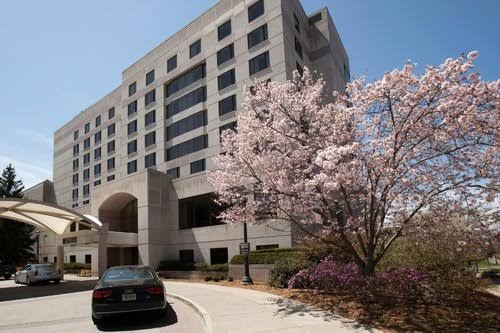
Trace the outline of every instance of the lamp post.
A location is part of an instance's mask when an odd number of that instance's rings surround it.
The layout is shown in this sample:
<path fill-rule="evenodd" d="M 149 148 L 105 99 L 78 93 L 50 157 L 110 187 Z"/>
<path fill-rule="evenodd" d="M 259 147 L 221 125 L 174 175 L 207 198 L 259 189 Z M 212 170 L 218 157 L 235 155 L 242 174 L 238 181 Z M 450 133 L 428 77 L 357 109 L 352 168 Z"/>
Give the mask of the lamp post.
<path fill-rule="evenodd" d="M 243 285 L 244 284 L 253 284 L 253 282 L 250 276 L 249 269 L 249 252 L 250 248 L 247 239 L 247 223 L 245 222 L 243 226 L 244 228 L 244 244 L 247 244 L 247 250 L 245 251 L 244 258 L 244 276 L 242 280 Z M 241 248 L 240 251 L 241 253 Z"/>
<path fill-rule="evenodd" d="M 35 233 L 36 235 L 36 241 L 37 245 L 36 250 L 36 263 L 39 263 L 39 240 L 40 232 L 38 229 Z"/>

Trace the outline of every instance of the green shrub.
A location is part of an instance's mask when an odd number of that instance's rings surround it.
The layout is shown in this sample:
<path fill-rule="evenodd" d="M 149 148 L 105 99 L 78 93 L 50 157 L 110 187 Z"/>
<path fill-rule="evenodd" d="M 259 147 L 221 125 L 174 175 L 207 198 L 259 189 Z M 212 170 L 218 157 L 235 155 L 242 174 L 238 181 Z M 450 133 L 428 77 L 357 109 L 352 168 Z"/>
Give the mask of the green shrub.
<path fill-rule="evenodd" d="M 255 251 L 251 251 L 249 255 L 249 264 L 274 264 L 276 261 L 281 260 L 288 258 L 296 257 L 299 253 L 297 250 L 289 251 L 263 252 Z M 235 255 L 231 260 L 231 264 L 244 264 L 244 255 Z"/>
<path fill-rule="evenodd" d="M 84 269 L 88 270 L 91 269 L 91 264 L 79 263 L 65 263 L 64 265 L 64 269 L 67 270 L 80 270 Z"/>
<path fill-rule="evenodd" d="M 218 275 L 214 275 L 212 280 L 215 282 L 219 282 L 221 279 L 222 278 Z"/>
<path fill-rule="evenodd" d="M 232 276 L 228 276 L 227 281 L 231 282 L 235 281 L 234 280 Z"/>
<path fill-rule="evenodd" d="M 288 282 L 293 275 L 304 269 L 311 267 L 315 263 L 305 258 L 303 255 L 301 255 L 296 253 L 295 256 L 290 256 L 281 258 L 274 263 L 274 266 L 271 270 L 269 274 L 269 284 L 274 287 L 283 288 L 288 287 Z"/>
<path fill-rule="evenodd" d="M 209 275 L 204 278 L 205 282 L 208 282 L 213 280 L 213 277 L 210 275 Z"/>
<path fill-rule="evenodd" d="M 227 272 L 229 269 L 228 264 L 221 264 L 209 265 L 205 263 L 196 263 L 195 266 L 195 270 L 200 271 L 208 271 Z"/>

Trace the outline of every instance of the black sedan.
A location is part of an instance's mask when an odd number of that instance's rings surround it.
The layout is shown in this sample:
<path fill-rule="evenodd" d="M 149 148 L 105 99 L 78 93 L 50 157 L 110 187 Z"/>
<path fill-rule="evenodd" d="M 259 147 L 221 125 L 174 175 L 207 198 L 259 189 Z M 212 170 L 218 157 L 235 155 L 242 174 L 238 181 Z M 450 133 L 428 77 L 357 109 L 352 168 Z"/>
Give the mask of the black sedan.
<path fill-rule="evenodd" d="M 99 324 L 105 316 L 132 312 L 145 311 L 156 311 L 165 315 L 167 305 L 165 291 L 163 283 L 152 269 L 146 266 L 116 266 L 108 269 L 101 278 L 93 291 L 92 298 L 92 318 L 95 324 Z"/>

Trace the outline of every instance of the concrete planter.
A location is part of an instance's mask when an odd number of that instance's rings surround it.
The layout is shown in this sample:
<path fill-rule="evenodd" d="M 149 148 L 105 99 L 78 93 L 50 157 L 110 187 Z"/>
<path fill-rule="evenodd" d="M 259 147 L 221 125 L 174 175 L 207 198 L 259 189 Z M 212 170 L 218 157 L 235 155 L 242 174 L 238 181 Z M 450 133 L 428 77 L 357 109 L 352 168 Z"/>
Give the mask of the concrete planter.
<path fill-rule="evenodd" d="M 228 274 L 228 272 L 215 271 L 180 271 L 168 270 L 166 271 L 159 271 L 157 272 L 159 276 L 164 278 L 179 279 L 203 279 L 207 276 L 212 275 L 218 275 L 227 278 Z"/>
<path fill-rule="evenodd" d="M 271 269 L 275 266 L 271 264 L 250 264 L 249 269 L 250 267 L 250 275 L 252 280 L 262 282 L 267 282 L 269 277 L 269 273 Z M 241 280 L 244 275 L 244 265 L 237 265 L 229 264 L 229 271 L 228 275 L 232 277 L 236 280 Z"/>

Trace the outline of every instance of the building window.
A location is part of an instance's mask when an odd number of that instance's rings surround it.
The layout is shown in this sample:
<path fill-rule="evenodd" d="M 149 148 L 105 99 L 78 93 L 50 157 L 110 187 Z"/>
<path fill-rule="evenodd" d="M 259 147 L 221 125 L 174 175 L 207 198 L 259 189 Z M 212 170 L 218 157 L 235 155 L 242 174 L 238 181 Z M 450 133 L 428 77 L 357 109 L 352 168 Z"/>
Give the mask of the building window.
<path fill-rule="evenodd" d="M 206 95 L 206 88 L 207 87 L 203 86 L 183 96 L 178 99 L 167 105 L 167 118 L 168 118 L 193 106 L 206 101 L 207 96 Z"/>
<path fill-rule="evenodd" d="M 249 75 L 253 75 L 269 67 L 270 65 L 269 55 L 269 51 L 267 51 L 249 60 Z"/>
<path fill-rule="evenodd" d="M 86 254 L 85 257 L 85 264 L 91 264 L 92 262 L 92 258 L 91 254 Z"/>
<path fill-rule="evenodd" d="M 72 198 L 73 200 L 77 200 L 78 198 L 78 188 L 76 188 L 72 190 Z"/>
<path fill-rule="evenodd" d="M 213 265 L 220 264 L 224 264 L 228 262 L 228 250 L 227 246 L 222 248 L 211 248 L 210 251 L 210 264 Z"/>
<path fill-rule="evenodd" d="M 155 72 L 156 71 L 152 70 L 146 74 L 146 86 L 154 82 L 155 78 Z"/>
<path fill-rule="evenodd" d="M 115 179 L 115 175 L 111 175 L 107 177 L 107 182 L 113 181 Z"/>
<path fill-rule="evenodd" d="M 179 76 L 168 83 L 166 87 L 166 95 L 167 97 L 203 78 L 206 76 L 206 66 L 203 62 L 203 64 L 199 65 Z"/>
<path fill-rule="evenodd" d="M 77 144 L 73 146 L 73 155 L 78 155 L 79 151 L 79 144 Z"/>
<path fill-rule="evenodd" d="M 183 142 L 167 149 L 166 157 L 166 161 L 168 161 L 190 154 L 194 152 L 199 151 L 208 147 L 208 137 L 206 134 Z"/>
<path fill-rule="evenodd" d="M 250 32 L 247 36 L 248 49 L 250 49 L 268 39 L 268 29 L 267 24 L 265 24 L 260 27 Z"/>
<path fill-rule="evenodd" d="M 274 249 L 279 248 L 279 244 L 270 244 L 266 245 L 258 245 L 256 246 L 256 250 L 257 250 Z"/>
<path fill-rule="evenodd" d="M 194 174 L 200 172 L 205 171 L 206 166 L 205 163 L 205 159 L 201 159 L 190 163 L 190 166 L 191 174 Z"/>
<path fill-rule="evenodd" d="M 177 55 L 174 55 L 174 56 L 168 59 L 167 62 L 167 72 L 169 72 L 176 68 L 177 66 Z"/>
<path fill-rule="evenodd" d="M 180 175 L 180 168 L 178 167 L 174 167 L 176 168 L 172 168 L 167 170 L 167 174 L 170 175 L 173 179 L 174 177 L 174 179 L 179 177 Z"/>
<path fill-rule="evenodd" d="M 84 198 L 89 196 L 90 192 L 89 188 L 90 188 L 88 184 L 87 184 L 83 186 L 83 196 Z"/>
<path fill-rule="evenodd" d="M 127 173 L 129 174 L 133 173 L 137 171 L 137 160 L 134 160 L 127 163 Z"/>
<path fill-rule="evenodd" d="M 107 133 L 108 137 L 109 137 L 115 134 L 115 123 L 111 124 L 107 127 Z"/>
<path fill-rule="evenodd" d="M 154 131 L 145 135 L 145 147 L 147 147 L 151 145 L 156 143 L 156 138 L 155 131 Z"/>
<path fill-rule="evenodd" d="M 300 58 L 303 59 L 303 53 L 302 46 L 297 38 L 295 38 L 295 49 Z"/>
<path fill-rule="evenodd" d="M 94 166 L 94 175 L 96 176 L 101 174 L 101 164 L 99 163 L 95 165 Z"/>
<path fill-rule="evenodd" d="M 76 263 L 76 255 L 70 255 L 69 258 L 70 263 Z"/>
<path fill-rule="evenodd" d="M 145 106 L 147 106 L 154 102 L 155 102 L 156 98 L 155 97 L 155 90 L 153 90 L 149 92 L 145 95 Z"/>
<path fill-rule="evenodd" d="M 196 196 L 178 200 L 179 214 L 179 229 L 187 229 L 200 227 L 204 227 L 223 224 L 222 222 L 218 217 L 223 210 L 223 208 L 214 201 L 215 197 L 212 193 Z"/>
<path fill-rule="evenodd" d="M 234 58 L 234 44 L 232 43 L 223 48 L 217 52 L 217 65 L 219 66 L 228 61 Z"/>
<path fill-rule="evenodd" d="M 221 116 L 225 114 L 233 111 L 236 110 L 236 95 L 232 95 L 230 96 L 225 98 L 219 101 L 219 116 Z"/>
<path fill-rule="evenodd" d="M 155 114 L 155 110 L 149 111 L 151 112 L 146 113 L 145 118 L 145 127 L 147 127 L 155 123 L 156 119 Z"/>
<path fill-rule="evenodd" d="M 73 185 L 77 185 L 79 181 L 79 175 L 77 172 L 75 175 L 74 173 L 72 177 Z"/>
<path fill-rule="evenodd" d="M 235 84 L 235 70 L 233 69 L 230 70 L 218 76 L 218 89 L 219 91 L 232 85 Z"/>
<path fill-rule="evenodd" d="M 86 169 L 84 170 L 83 171 L 83 180 L 84 182 L 89 180 L 90 176 L 90 169 Z"/>
<path fill-rule="evenodd" d="M 95 144 L 99 143 L 101 140 L 102 136 L 101 131 L 99 131 L 95 133 L 94 136 L 94 140 Z"/>
<path fill-rule="evenodd" d="M 133 153 L 137 152 L 137 140 L 133 140 L 127 144 L 127 154 L 129 155 Z"/>
<path fill-rule="evenodd" d="M 137 120 L 135 120 L 133 121 L 129 123 L 128 123 L 127 127 L 127 131 L 128 135 L 130 135 L 136 132 L 137 130 Z"/>
<path fill-rule="evenodd" d="M 90 163 L 90 153 L 86 153 L 83 158 L 83 162 L 85 166 L 86 165 Z"/>
<path fill-rule="evenodd" d="M 115 150 L 115 140 L 108 142 L 107 145 L 107 150 L 108 154 L 114 152 Z"/>
<path fill-rule="evenodd" d="M 94 159 L 97 159 L 101 157 L 101 147 L 99 147 L 95 149 L 94 152 Z"/>
<path fill-rule="evenodd" d="M 100 126 L 101 124 L 101 116 L 97 116 L 99 117 L 96 117 L 95 122 L 95 126 L 96 128 Z"/>
<path fill-rule="evenodd" d="M 137 86 L 136 82 L 133 82 L 133 83 L 129 85 L 128 90 L 128 95 L 129 97 L 135 94 L 137 90 Z"/>
<path fill-rule="evenodd" d="M 191 250 L 179 250 L 179 261 L 182 263 L 194 263 L 194 250 L 190 249 Z"/>
<path fill-rule="evenodd" d="M 86 138 L 84 141 L 84 149 L 89 149 L 90 147 L 90 138 Z"/>
<path fill-rule="evenodd" d="M 156 164 L 156 153 L 152 153 L 147 155 L 146 155 L 144 160 L 145 162 L 145 168 L 149 168 L 155 166 Z"/>
<path fill-rule="evenodd" d="M 90 123 L 86 123 L 84 127 L 84 130 L 85 134 L 89 132 L 90 130 Z"/>
<path fill-rule="evenodd" d="M 137 111 L 137 100 L 134 101 L 128 104 L 128 108 L 127 106 L 128 112 L 128 116 L 130 116 L 136 113 Z"/>
<path fill-rule="evenodd" d="M 177 122 L 172 123 L 171 125 L 167 127 L 167 141 L 173 138 L 183 134 L 200 127 L 207 125 L 207 111 L 203 110 L 181 120 Z"/>
<path fill-rule="evenodd" d="M 257 18 L 264 14 L 264 2 L 263 0 L 259 0 L 248 8 L 248 22 L 251 22 Z"/>
<path fill-rule="evenodd" d="M 74 131 L 74 140 L 77 140 L 79 136 L 79 130 L 75 130 L 77 131 Z"/>
<path fill-rule="evenodd" d="M 115 168 L 115 159 L 114 157 L 107 160 L 107 170 L 109 171 Z"/>
<path fill-rule="evenodd" d="M 218 27 L 218 39 L 219 41 L 223 39 L 231 34 L 231 20 L 229 20 L 227 21 Z"/>
<path fill-rule="evenodd" d="M 111 119 L 115 117 L 115 108 L 113 107 L 109 109 L 108 112 L 108 119 Z"/>
<path fill-rule="evenodd" d="M 198 40 L 192 44 L 190 46 L 190 58 L 192 58 L 201 52 L 201 40 L 202 39 Z"/>
<path fill-rule="evenodd" d="M 295 13 L 293 13 L 294 21 L 294 26 L 297 32 L 300 34 L 300 22 L 298 18 Z"/>
<path fill-rule="evenodd" d="M 78 169 L 79 165 L 79 161 L 80 160 L 76 159 L 74 160 L 73 161 L 73 169 Z"/>
<path fill-rule="evenodd" d="M 219 133 L 221 138 L 222 137 L 222 133 L 226 130 L 230 130 L 234 132 L 236 132 L 236 130 L 237 122 L 235 121 L 224 125 L 219 128 Z"/>
<path fill-rule="evenodd" d="M 96 187 L 100 185 L 101 185 L 101 180 L 100 179 L 95 181 L 94 182 L 94 187 Z"/>

